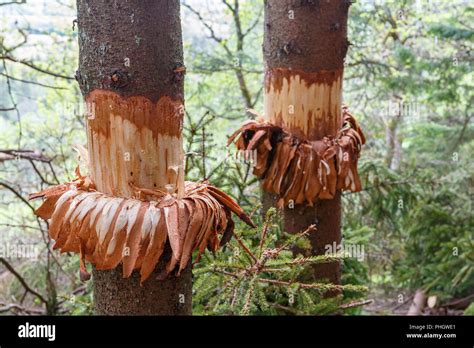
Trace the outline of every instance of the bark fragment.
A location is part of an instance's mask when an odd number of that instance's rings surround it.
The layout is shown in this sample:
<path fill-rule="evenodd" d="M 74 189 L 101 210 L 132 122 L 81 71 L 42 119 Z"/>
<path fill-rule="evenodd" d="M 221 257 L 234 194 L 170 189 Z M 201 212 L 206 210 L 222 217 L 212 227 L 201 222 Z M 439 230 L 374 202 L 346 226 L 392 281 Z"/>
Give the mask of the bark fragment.
<path fill-rule="evenodd" d="M 231 215 L 232 211 L 248 224 L 254 227 L 253 223 L 233 199 L 222 191 L 205 182 L 199 183 L 185 182 L 183 199 L 167 192 L 147 190 L 148 197 L 153 194 L 154 198 L 149 201 L 132 198 L 115 197 L 95 190 L 87 178 L 81 176 L 73 182 L 51 187 L 41 192 L 30 195 L 30 199 L 44 197 L 44 202 L 35 213 L 44 219 L 50 219 L 50 237 L 56 241 L 54 247 L 62 252 L 72 252 L 80 254 L 81 266 L 81 280 L 89 277 L 85 267 L 85 261 L 94 264 L 98 270 L 113 269 L 123 262 L 123 278 L 129 277 L 134 269 L 140 269 L 141 282 L 145 281 L 153 272 L 168 243 L 171 249 L 171 257 L 166 268 L 166 275 L 178 268 L 178 275 L 187 266 L 192 254 L 197 249 L 197 260 L 207 247 L 211 251 L 217 250 L 224 235 L 228 240 L 228 234 L 232 232 L 234 224 Z"/>
<path fill-rule="evenodd" d="M 255 121 L 246 121 L 229 139 L 229 144 L 236 139 L 236 147 L 242 151 L 256 151 L 256 161 L 253 173 L 262 179 L 262 188 L 268 192 L 277 194 L 279 198 L 278 204 L 280 207 L 291 202 L 298 204 L 306 203 L 311 206 L 319 199 L 333 199 L 337 190 L 349 190 L 353 192 L 360 191 L 361 185 L 357 170 L 357 164 L 362 146 L 365 142 L 365 137 L 358 123 L 347 107 L 342 107 L 342 113 L 344 122 L 342 128 L 338 130 L 337 135 L 324 137 L 320 140 L 306 140 L 292 134 L 279 126 L 275 125 L 260 118 Z"/>

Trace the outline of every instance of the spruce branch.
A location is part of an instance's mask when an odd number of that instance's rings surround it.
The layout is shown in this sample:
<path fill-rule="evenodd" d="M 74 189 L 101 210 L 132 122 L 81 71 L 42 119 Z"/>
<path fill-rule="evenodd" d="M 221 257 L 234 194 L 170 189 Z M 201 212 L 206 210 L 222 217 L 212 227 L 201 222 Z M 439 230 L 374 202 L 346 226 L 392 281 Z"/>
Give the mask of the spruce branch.
<path fill-rule="evenodd" d="M 360 300 L 360 294 L 367 292 L 367 288 L 363 286 L 351 285 L 339 285 L 309 280 L 304 275 L 311 265 L 341 261 L 348 256 L 343 252 L 332 254 L 306 257 L 292 254 L 293 245 L 317 229 L 313 224 L 300 233 L 288 236 L 283 242 L 274 238 L 278 225 L 272 222 L 276 212 L 270 208 L 256 238 L 254 231 L 241 230 L 228 245 L 228 251 L 231 255 L 218 255 L 204 267 L 200 267 L 193 272 L 200 278 L 206 277 L 205 283 L 214 285 L 208 287 L 210 298 L 207 302 L 214 312 L 233 314 L 249 315 L 263 310 L 292 312 L 284 309 L 294 307 L 294 313 L 310 314 L 319 313 L 333 313 L 341 310 L 342 294 L 349 292 L 358 295 L 353 300 Z M 337 299 L 326 300 L 322 295 L 330 291 L 336 291 L 341 294 Z M 295 298 L 298 303 L 294 303 Z"/>

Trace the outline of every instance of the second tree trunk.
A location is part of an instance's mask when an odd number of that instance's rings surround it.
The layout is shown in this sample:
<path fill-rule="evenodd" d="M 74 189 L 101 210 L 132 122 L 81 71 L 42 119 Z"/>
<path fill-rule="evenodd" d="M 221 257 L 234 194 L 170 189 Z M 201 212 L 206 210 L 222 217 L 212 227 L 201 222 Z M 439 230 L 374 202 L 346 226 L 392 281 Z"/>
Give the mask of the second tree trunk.
<path fill-rule="evenodd" d="M 341 113 L 343 68 L 345 56 L 348 48 L 347 31 L 347 19 L 350 2 L 345 0 L 319 1 L 267 0 L 265 4 L 265 28 L 263 49 L 265 65 L 264 115 L 267 120 L 301 139 L 311 140 L 320 140 L 327 136 L 335 136 L 342 125 Z M 329 200 L 319 200 L 312 206 L 286 204 L 284 210 L 284 227 L 287 232 L 295 233 L 305 230 L 310 224 L 316 224 L 318 230 L 310 236 L 312 247 L 311 255 L 324 255 L 326 246 L 341 243 L 341 206 L 340 191 L 337 191 L 334 198 Z M 340 284 L 340 264 L 335 262 L 316 266 L 314 272 L 316 279 L 324 279 L 336 284 Z"/>

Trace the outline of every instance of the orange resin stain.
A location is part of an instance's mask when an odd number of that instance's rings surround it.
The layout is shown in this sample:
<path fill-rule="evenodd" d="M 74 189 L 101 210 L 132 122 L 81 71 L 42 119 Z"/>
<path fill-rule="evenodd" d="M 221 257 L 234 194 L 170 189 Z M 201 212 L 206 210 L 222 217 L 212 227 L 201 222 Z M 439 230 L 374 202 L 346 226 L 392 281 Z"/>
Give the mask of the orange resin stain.
<path fill-rule="evenodd" d="M 315 73 L 309 73 L 298 70 L 275 68 L 267 71 L 265 77 L 264 114 L 268 121 L 285 129 L 293 134 L 305 139 L 312 140 L 321 139 L 325 136 L 336 135 L 342 124 L 341 108 L 342 100 L 342 70 L 330 71 L 323 71 Z"/>
<path fill-rule="evenodd" d="M 87 128 L 89 159 L 89 174 L 96 185 L 98 191 L 121 197 L 132 197 L 135 191 L 130 184 L 140 188 L 159 190 L 180 195 L 183 195 L 184 179 L 182 141 L 183 105 L 181 101 L 175 101 L 165 95 L 155 103 L 142 96 L 123 97 L 111 91 L 95 90 L 85 97 L 87 109 Z"/>

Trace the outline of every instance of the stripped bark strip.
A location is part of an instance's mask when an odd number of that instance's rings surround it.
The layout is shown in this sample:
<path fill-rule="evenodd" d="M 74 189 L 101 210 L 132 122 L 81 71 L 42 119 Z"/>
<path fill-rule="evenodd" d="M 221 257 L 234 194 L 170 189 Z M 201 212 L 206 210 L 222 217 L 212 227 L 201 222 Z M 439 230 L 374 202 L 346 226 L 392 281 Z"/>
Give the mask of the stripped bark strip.
<path fill-rule="evenodd" d="M 34 212 L 43 219 L 50 219 L 50 237 L 56 241 L 54 247 L 62 252 L 72 252 L 80 254 L 81 279 L 86 279 L 90 277 L 86 270 L 85 261 L 94 264 L 98 270 L 112 269 L 123 261 L 123 278 L 129 277 L 134 269 L 140 269 L 141 283 L 148 278 L 159 261 L 167 242 L 171 246 L 172 255 L 166 267 L 167 274 L 177 269 L 179 274 L 187 265 L 192 256 L 193 251 L 197 250 L 197 260 L 207 247 L 210 251 L 216 251 L 227 232 L 232 234 L 234 225 L 231 215 L 231 211 L 253 226 L 249 218 L 231 197 L 206 182 L 199 183 L 185 182 L 183 199 L 174 194 L 148 190 L 148 195 L 155 193 L 155 199 L 147 201 L 134 198 L 117 197 L 96 191 L 90 179 L 80 176 L 74 182 L 51 187 L 41 192 L 30 195 L 30 199 L 43 197 L 44 203 Z M 135 190 L 136 195 L 141 196 L 139 190 Z"/>
<path fill-rule="evenodd" d="M 292 201 L 297 204 L 306 203 L 311 206 L 318 199 L 332 199 L 337 190 L 348 190 L 356 192 L 361 190 L 361 185 L 357 170 L 357 164 L 362 146 L 365 142 L 364 134 L 354 117 L 349 111 L 347 107 L 343 107 L 342 111 L 344 123 L 335 136 L 324 137 L 320 140 L 307 140 L 290 133 L 284 129 L 260 118 L 255 121 L 248 121 L 229 138 L 229 143 L 235 140 L 237 148 L 243 152 L 256 151 L 256 160 L 253 173 L 261 178 L 263 187 L 267 192 L 279 194 L 278 204 L 280 208 Z"/>

